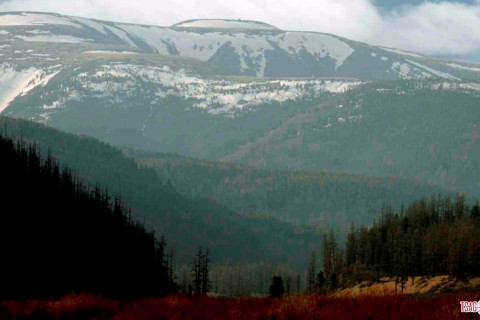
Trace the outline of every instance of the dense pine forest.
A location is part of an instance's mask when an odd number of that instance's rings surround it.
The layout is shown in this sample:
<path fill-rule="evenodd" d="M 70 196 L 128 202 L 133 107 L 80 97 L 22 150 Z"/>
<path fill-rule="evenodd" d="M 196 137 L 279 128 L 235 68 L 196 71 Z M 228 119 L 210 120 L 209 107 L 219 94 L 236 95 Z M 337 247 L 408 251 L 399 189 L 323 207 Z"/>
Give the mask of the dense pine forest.
<path fill-rule="evenodd" d="M 166 243 L 164 237 L 160 238 L 142 224 L 132 218 L 128 208 L 124 206 L 119 198 L 113 198 L 99 186 L 91 189 L 73 172 L 66 167 L 62 169 L 52 157 L 41 158 L 36 147 L 32 145 L 22 145 L 0 136 L 0 168 L 2 180 L 0 191 L 2 205 L 0 229 L 0 246 L 3 274 L 0 289 L 0 299 L 11 298 L 21 299 L 42 296 L 50 297 L 84 291 L 103 294 L 108 297 L 134 297 L 163 295 L 173 289 L 173 281 L 169 272 L 171 266 L 166 255 Z"/>

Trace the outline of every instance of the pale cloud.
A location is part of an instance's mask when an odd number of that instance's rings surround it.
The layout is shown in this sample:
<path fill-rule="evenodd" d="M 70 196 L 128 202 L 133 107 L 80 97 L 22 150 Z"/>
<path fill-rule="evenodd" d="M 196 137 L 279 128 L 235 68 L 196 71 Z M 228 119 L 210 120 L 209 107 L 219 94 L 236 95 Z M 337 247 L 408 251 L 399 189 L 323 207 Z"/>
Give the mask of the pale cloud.
<path fill-rule="evenodd" d="M 468 5 L 444 2 L 439 4 L 425 3 L 417 7 L 405 8 L 393 12 L 383 18 L 382 28 L 369 41 L 375 43 L 402 48 L 427 54 L 442 55 L 468 55 L 477 50 L 480 46 L 480 3 L 478 2 L 474 5 Z"/>
<path fill-rule="evenodd" d="M 121 0 L 15 0 L 4 2 L 0 2 L 0 11 L 20 10 L 29 11 L 46 11 L 112 21 L 168 26 L 187 19 L 204 18 L 248 19 L 266 22 L 286 30 L 295 30 L 316 31 L 334 34 L 348 38 L 373 44 L 395 47 L 431 55 L 472 56 L 480 46 L 480 0 L 471 5 L 457 4 L 445 2 L 435 3 L 426 3 L 416 6 L 398 8 L 390 12 L 380 12 L 370 0 L 189 0 L 143 0 L 138 2 Z"/>

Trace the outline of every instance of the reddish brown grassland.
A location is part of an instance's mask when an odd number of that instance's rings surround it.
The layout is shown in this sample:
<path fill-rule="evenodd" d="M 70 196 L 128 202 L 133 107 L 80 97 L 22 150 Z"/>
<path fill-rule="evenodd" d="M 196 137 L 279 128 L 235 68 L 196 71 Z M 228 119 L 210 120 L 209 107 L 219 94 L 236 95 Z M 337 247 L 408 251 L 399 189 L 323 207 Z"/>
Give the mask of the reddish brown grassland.
<path fill-rule="evenodd" d="M 311 296 L 295 296 L 275 299 L 271 298 L 241 298 L 237 299 L 223 298 L 205 298 L 201 297 L 191 299 L 181 296 L 173 296 L 125 302 L 127 301 L 108 300 L 98 296 L 87 294 L 72 294 L 57 300 L 50 300 L 8 301 L 0 302 L 0 319 L 71 319 L 109 319 L 124 320 L 159 319 L 226 320 L 230 319 L 267 320 L 322 319 L 326 320 L 341 319 L 389 319 L 393 320 L 418 319 L 424 320 L 433 319 L 466 319 L 479 318 L 478 314 L 460 314 L 460 301 L 469 300 L 479 300 L 479 295 L 446 295 L 428 298 L 414 298 L 400 295 L 394 296 L 333 297 Z"/>

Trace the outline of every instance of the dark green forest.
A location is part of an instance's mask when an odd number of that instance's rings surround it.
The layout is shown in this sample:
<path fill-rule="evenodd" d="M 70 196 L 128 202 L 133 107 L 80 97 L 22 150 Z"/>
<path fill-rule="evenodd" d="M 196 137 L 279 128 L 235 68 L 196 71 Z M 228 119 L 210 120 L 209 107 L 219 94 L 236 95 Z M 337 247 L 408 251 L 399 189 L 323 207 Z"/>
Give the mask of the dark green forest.
<path fill-rule="evenodd" d="M 0 299 L 22 299 L 42 296 L 57 297 L 73 292 L 85 291 L 116 298 L 127 298 L 164 295 L 174 289 L 171 273 L 171 262 L 167 256 L 165 238 L 157 236 L 153 231 L 148 231 L 143 224 L 132 218 L 128 209 L 119 198 L 113 198 L 102 187 L 88 188 L 76 174 L 66 167 L 61 168 L 51 156 L 41 159 L 35 146 L 16 143 L 0 136 L 0 174 L 2 181 L 0 188 L 0 198 L 2 205 L 0 217 L 0 248 L 3 276 L 0 281 Z"/>
<path fill-rule="evenodd" d="M 163 177 L 171 181 L 178 191 L 186 195 L 213 199 L 239 213 L 269 215 L 294 223 L 313 226 L 321 232 L 333 228 L 338 232 L 346 233 L 351 222 L 368 224 L 375 218 L 379 217 L 382 204 L 387 204 L 399 209 L 402 204 L 416 200 L 420 195 L 449 194 L 446 190 L 431 185 L 390 177 L 385 178 L 339 173 L 258 169 L 237 164 L 195 159 L 172 154 L 165 154 L 126 150 L 125 152 L 135 158 L 139 164 L 154 169 Z"/>

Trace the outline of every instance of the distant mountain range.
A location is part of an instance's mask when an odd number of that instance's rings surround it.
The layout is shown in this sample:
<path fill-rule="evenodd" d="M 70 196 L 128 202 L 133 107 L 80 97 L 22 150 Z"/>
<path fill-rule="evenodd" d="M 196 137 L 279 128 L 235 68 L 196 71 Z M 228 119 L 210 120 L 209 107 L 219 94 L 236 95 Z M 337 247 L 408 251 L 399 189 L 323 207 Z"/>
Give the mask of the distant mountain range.
<path fill-rule="evenodd" d="M 206 62 L 222 70 L 224 74 L 235 75 L 278 77 L 351 77 L 374 80 L 393 79 L 413 79 L 439 77 L 450 79 L 461 79 L 480 80 L 480 73 L 478 67 L 462 63 L 453 63 L 431 59 L 421 55 L 396 49 L 371 46 L 332 35 L 313 32 L 299 32 L 285 31 L 261 22 L 237 20 L 192 20 L 179 23 L 169 27 L 148 26 L 100 21 L 54 14 L 19 12 L 0 13 L 0 41 L 15 45 L 19 42 L 23 44 L 32 42 L 48 44 L 57 43 L 77 44 L 77 54 L 87 47 L 109 49 L 113 46 L 118 48 L 114 51 L 129 50 L 133 53 L 147 53 L 187 57 Z M 43 60 L 38 52 L 32 52 L 27 57 Z M 4 61 L 12 61 L 7 56 Z"/>
<path fill-rule="evenodd" d="M 32 120 L 70 132 L 89 135 L 119 146 L 156 152 L 166 152 L 215 161 L 232 162 L 260 169 L 315 171 L 381 177 L 411 181 L 415 184 L 433 184 L 453 192 L 466 192 L 477 198 L 480 185 L 480 159 L 478 133 L 480 114 L 480 65 L 434 59 L 398 49 L 377 47 L 328 34 L 285 31 L 261 22 L 237 20 L 190 20 L 167 27 L 148 26 L 109 22 L 46 13 L 8 12 L 0 14 L 0 112 L 6 116 Z M 356 212 L 345 212 L 346 217 L 353 217 Z M 188 183 L 179 178 L 176 183 Z"/>

